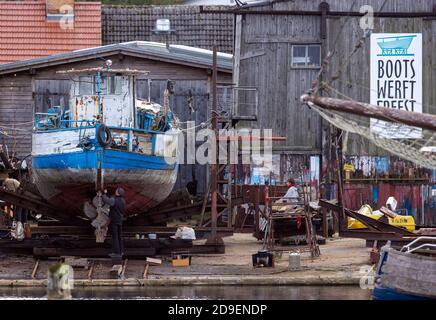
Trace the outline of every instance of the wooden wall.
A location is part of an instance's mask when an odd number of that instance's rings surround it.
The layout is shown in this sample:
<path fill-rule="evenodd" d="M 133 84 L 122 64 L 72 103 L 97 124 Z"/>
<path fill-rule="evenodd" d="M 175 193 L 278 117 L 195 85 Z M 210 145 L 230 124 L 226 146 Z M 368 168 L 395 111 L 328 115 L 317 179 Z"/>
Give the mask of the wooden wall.
<path fill-rule="evenodd" d="M 327 19 L 328 35 L 328 50 L 336 50 L 336 57 L 332 59 L 330 67 L 333 74 L 337 70 L 342 70 L 339 79 L 333 83 L 333 87 L 341 93 L 358 101 L 366 102 L 370 103 L 370 41 L 369 36 L 365 41 L 362 47 L 351 57 L 350 62 L 346 67 L 341 67 L 347 59 L 354 46 L 359 40 L 362 35 L 362 31 L 359 26 L 359 18 L 350 18 L 343 29 L 340 38 L 349 39 L 348 41 L 339 41 L 334 45 L 335 36 L 339 31 L 341 25 L 346 17 L 338 19 Z M 374 33 L 422 33 L 423 43 L 423 56 L 422 67 L 423 77 L 422 81 L 423 85 L 422 91 L 423 95 L 423 112 L 436 114 L 436 107 L 428 107 L 436 105 L 435 77 L 436 65 L 436 43 L 432 41 L 436 32 L 436 20 L 431 20 L 420 18 L 408 18 L 404 19 L 394 18 L 378 18 L 374 20 Z M 369 140 L 360 136 L 352 134 L 348 138 L 348 142 L 346 153 L 353 155 L 388 155 L 389 153 L 369 142 Z M 404 3 L 408 3 L 412 1 L 404 1 Z M 345 98 L 337 95 L 334 95 L 340 98 Z"/>
<path fill-rule="evenodd" d="M 321 149 L 320 128 L 320 119 L 317 114 L 300 104 L 300 95 L 310 87 L 311 83 L 316 77 L 318 69 L 292 69 L 290 61 L 291 47 L 292 43 L 303 41 L 302 36 L 304 36 L 304 40 L 313 43 L 319 42 L 319 17 L 306 17 L 263 15 L 246 15 L 243 19 L 240 49 L 239 86 L 256 86 L 259 92 L 258 121 L 255 125 L 260 128 L 272 128 L 274 136 L 283 136 L 287 138 L 286 142 L 275 143 L 273 148 L 288 151 L 310 151 L 316 153 Z"/>
<path fill-rule="evenodd" d="M 273 128 L 273 135 L 287 137 L 286 143 L 274 143 L 276 152 L 319 154 L 325 145 L 322 135 L 326 128 L 322 126 L 319 116 L 300 103 L 300 96 L 311 87 L 311 82 L 316 78 L 318 70 L 310 69 L 295 69 L 290 66 L 291 53 L 290 48 L 292 44 L 301 44 L 320 43 L 325 56 L 329 50 L 337 51 L 330 62 L 329 71 L 331 75 L 345 64 L 345 59 L 363 34 L 358 17 L 327 17 L 327 36 L 325 40 L 321 39 L 321 16 L 280 15 L 266 14 L 261 15 L 245 14 L 236 18 L 235 33 L 235 48 L 234 52 L 236 61 L 234 71 L 240 86 L 256 86 L 259 91 L 259 121 L 256 126 L 263 128 Z M 436 29 L 436 20 L 417 18 L 375 18 L 374 32 L 423 32 L 423 103 L 429 105 L 436 105 L 435 75 L 436 53 L 436 44 L 433 40 Z M 369 102 L 369 37 L 363 46 L 352 58 L 349 64 L 341 74 L 339 79 L 333 83 L 333 87 L 355 100 Z M 376 12 L 431 12 L 436 4 L 436 0 L 406 0 L 402 1 L 384 0 L 327 0 L 331 11 L 348 11 L 359 12 L 361 5 L 371 5 Z M 249 10 L 302 10 L 319 11 L 320 0 L 296 0 L 279 2 L 270 5 L 253 8 Z M 347 154 L 383 155 L 387 153 L 368 142 L 368 140 L 353 135 L 348 138 Z M 435 108 L 431 109 L 424 107 L 423 112 L 436 112 Z"/>
<path fill-rule="evenodd" d="M 22 158 L 30 154 L 31 144 L 31 132 L 33 125 L 33 105 L 31 81 L 30 75 L 12 75 L 9 77 L 0 77 L 0 143 L 7 145 L 10 155 L 15 155 Z"/>

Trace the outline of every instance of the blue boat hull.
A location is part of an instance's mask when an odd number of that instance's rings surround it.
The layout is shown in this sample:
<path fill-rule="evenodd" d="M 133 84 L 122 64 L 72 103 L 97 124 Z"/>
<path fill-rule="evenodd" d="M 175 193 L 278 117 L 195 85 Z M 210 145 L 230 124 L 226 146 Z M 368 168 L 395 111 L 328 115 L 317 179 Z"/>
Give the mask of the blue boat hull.
<path fill-rule="evenodd" d="M 163 157 L 151 156 L 119 150 L 103 149 L 101 150 L 83 151 L 59 154 L 37 155 L 32 156 L 32 173 L 39 191 L 47 201 L 55 207 L 74 215 L 83 215 L 83 206 L 85 202 L 92 199 L 95 195 L 97 176 L 100 169 L 105 188 L 112 190 L 120 186 L 125 189 L 126 207 L 126 216 L 144 212 L 160 203 L 171 193 L 177 178 L 177 164 L 167 164 Z"/>
<path fill-rule="evenodd" d="M 403 293 L 396 290 L 378 285 L 375 285 L 375 286 L 372 293 L 373 300 L 430 300 L 429 298 Z"/>

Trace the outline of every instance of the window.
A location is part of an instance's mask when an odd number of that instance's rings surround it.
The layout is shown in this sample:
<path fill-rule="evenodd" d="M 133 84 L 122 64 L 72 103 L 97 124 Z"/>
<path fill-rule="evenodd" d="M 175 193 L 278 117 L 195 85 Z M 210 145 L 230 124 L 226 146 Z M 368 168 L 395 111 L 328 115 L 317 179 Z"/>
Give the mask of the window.
<path fill-rule="evenodd" d="M 121 94 L 121 81 L 122 77 L 118 76 L 101 76 L 100 85 L 101 93 L 102 95 L 111 94 Z M 94 82 L 95 86 L 94 90 L 95 94 L 97 94 L 98 88 L 97 81 L 97 77 L 94 77 Z"/>
<path fill-rule="evenodd" d="M 81 76 L 79 78 L 79 94 L 82 95 L 91 95 L 94 93 L 93 90 L 93 77 Z"/>
<path fill-rule="evenodd" d="M 291 62 L 291 66 L 295 68 L 319 68 L 321 64 L 321 45 L 292 45 L 291 49 L 292 53 L 291 58 L 292 58 Z"/>
<path fill-rule="evenodd" d="M 113 94 L 117 95 L 121 94 L 122 76 L 101 76 L 100 81 L 100 90 L 102 95 Z M 93 77 L 87 76 L 80 76 L 79 79 L 79 95 L 97 95 L 98 89 L 97 76 Z"/>

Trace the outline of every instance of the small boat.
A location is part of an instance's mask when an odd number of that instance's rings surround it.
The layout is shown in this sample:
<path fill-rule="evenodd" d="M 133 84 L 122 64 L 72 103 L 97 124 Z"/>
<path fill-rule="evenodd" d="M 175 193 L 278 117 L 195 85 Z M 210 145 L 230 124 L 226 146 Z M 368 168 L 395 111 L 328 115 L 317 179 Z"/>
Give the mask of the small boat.
<path fill-rule="evenodd" d="M 413 39 L 417 35 L 409 35 L 405 36 L 400 36 L 388 37 L 378 38 L 379 41 L 377 43 L 382 50 L 382 55 L 407 55 L 407 51 Z"/>
<path fill-rule="evenodd" d="M 82 70 L 61 71 L 71 77 L 73 83 L 70 92 L 69 107 L 51 106 L 46 113 L 36 113 L 32 138 L 32 176 L 41 195 L 55 208 L 70 215 L 91 219 L 95 218 L 99 204 L 95 191 L 107 189 L 113 193 L 118 186 L 125 190 L 126 208 L 126 216 L 142 213 L 162 202 L 171 192 L 176 181 L 178 165 L 176 161 L 176 149 L 168 154 L 166 148 L 173 136 L 168 134 L 175 130 L 175 118 L 169 107 L 169 96 L 172 91 L 172 82 L 168 82 L 163 106 L 152 102 L 138 99 L 135 95 L 135 77 L 147 73 L 143 71 L 105 67 Z"/>
<path fill-rule="evenodd" d="M 417 238 L 405 246 L 400 251 L 391 248 L 389 244 L 381 248 L 379 263 L 376 270 L 375 285 L 372 295 L 374 300 L 419 300 L 436 299 L 436 237 L 423 236 Z"/>

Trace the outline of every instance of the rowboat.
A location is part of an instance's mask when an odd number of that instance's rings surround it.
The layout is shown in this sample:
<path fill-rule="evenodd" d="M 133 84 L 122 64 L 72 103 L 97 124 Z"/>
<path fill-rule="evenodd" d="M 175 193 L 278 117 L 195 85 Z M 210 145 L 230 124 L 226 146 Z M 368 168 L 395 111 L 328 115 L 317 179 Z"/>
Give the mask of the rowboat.
<path fill-rule="evenodd" d="M 405 246 L 400 250 L 396 250 L 388 245 L 382 247 L 380 254 L 380 259 L 376 270 L 375 285 L 372 295 L 374 300 L 417 300 L 436 299 L 436 237 L 423 236 L 417 238 Z"/>

